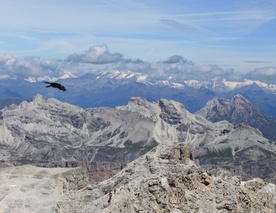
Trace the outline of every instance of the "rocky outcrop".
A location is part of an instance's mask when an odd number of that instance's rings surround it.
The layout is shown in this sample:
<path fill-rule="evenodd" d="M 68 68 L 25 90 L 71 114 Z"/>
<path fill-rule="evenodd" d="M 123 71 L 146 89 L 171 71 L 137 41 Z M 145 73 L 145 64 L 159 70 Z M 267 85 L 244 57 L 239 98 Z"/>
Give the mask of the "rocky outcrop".
<path fill-rule="evenodd" d="M 0 169 L 0 212 L 45 213 L 51 212 L 60 213 L 77 213 L 82 212 L 105 213 L 121 213 L 172 212 L 176 213 L 207 212 L 217 213 L 228 212 L 235 212 L 274 213 L 276 208 L 276 186 L 259 179 L 254 179 L 247 181 L 242 181 L 241 177 L 232 175 L 224 170 L 206 171 L 193 161 L 192 151 L 186 146 L 181 143 L 176 145 L 162 143 L 145 155 L 130 163 L 114 176 L 101 182 L 96 183 L 89 178 L 89 172 L 83 168 L 41 168 L 30 166 L 8 167 Z M 112 192 L 111 204 L 107 202 Z"/>
<path fill-rule="evenodd" d="M 59 202 L 55 212 L 61 213 L 86 212 L 103 213 L 107 212 L 120 213 L 173 212 L 177 213 L 188 212 L 210 212 L 214 213 L 229 212 L 240 212 L 273 213 L 276 207 L 276 186 L 257 179 L 244 182 L 237 176 L 232 177 L 230 173 L 220 169 L 216 174 L 211 174 L 205 171 L 193 161 L 190 158 L 190 151 L 187 147 L 177 146 L 169 146 L 163 144 L 154 149 L 150 152 L 136 160 L 128 164 L 123 170 L 113 177 L 109 179 L 97 184 L 98 191 L 87 190 L 81 194 L 70 194 L 70 199 L 65 201 Z M 117 191 L 113 196 L 110 204 L 106 203 L 110 195 L 107 195 L 116 187 Z M 184 150 L 185 155 L 182 155 L 183 162 L 180 157 Z M 88 200 L 89 196 L 92 199 Z"/>
<path fill-rule="evenodd" d="M 89 163 L 89 168 L 88 173 L 91 179 L 92 179 L 95 181 L 102 181 L 106 179 L 108 179 L 112 177 L 119 172 L 124 168 L 126 164 L 124 163 L 115 162 L 115 163 L 110 162 L 106 162 L 102 161 L 104 162 L 94 162 L 90 164 Z"/>

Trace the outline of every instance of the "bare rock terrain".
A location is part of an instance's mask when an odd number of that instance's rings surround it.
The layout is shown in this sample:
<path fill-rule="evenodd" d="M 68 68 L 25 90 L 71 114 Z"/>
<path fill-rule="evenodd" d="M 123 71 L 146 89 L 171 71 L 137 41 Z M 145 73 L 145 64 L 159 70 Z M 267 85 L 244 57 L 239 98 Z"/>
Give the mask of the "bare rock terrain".
<path fill-rule="evenodd" d="M 78 190 L 88 185 L 88 177 L 85 171 L 80 168 L 69 169 L 61 168 L 41 168 L 28 165 L 24 166 L 0 168 L 0 212 L 5 213 L 33 213 L 31 212 L 43 213 L 54 212 L 54 207 L 59 201 L 63 200 L 65 195 L 68 190 Z"/>
<path fill-rule="evenodd" d="M 232 177 L 230 173 L 223 170 L 219 170 L 215 173 L 210 173 L 202 169 L 195 161 L 191 160 L 193 156 L 187 146 L 170 146 L 162 144 L 145 155 L 127 165 L 123 170 L 113 177 L 92 186 L 92 188 L 76 192 L 76 190 L 69 191 L 66 199 L 58 203 L 55 209 L 57 213 L 89 212 L 102 213 L 106 212 L 119 213 L 124 213 L 169 212 L 180 213 L 185 212 L 190 213 L 195 212 L 214 213 L 231 212 L 274 213 L 276 208 L 276 185 L 267 183 L 260 179 L 254 179 L 244 182 L 237 176 Z M 113 191 L 114 187 L 118 191 L 112 196 L 111 204 L 108 204 L 109 193 Z"/>
<path fill-rule="evenodd" d="M 120 170 L 120 165 L 133 161 L 147 152 L 160 143 L 183 143 L 193 148 L 195 157 L 201 161 L 199 163 L 213 166 L 221 164 L 236 171 L 241 167 L 243 177 L 259 177 L 275 184 L 275 171 L 276 143 L 264 137 L 261 131 L 244 124 L 235 126 L 227 121 L 212 123 L 201 116 L 190 113 L 181 103 L 171 100 L 161 99 L 157 102 L 149 102 L 145 99 L 138 97 L 132 97 L 126 106 L 121 106 L 114 108 L 99 108 L 85 109 L 62 102 L 52 98 L 48 99 L 38 94 L 32 102 L 23 102 L 17 106 L 13 105 L 0 111 L 0 163 L 12 162 L 17 165 L 24 165 L 28 164 L 47 167 L 67 167 L 86 166 L 94 177 L 108 178 Z M 235 100 L 243 106 L 237 109 L 247 109 L 247 103 L 238 95 Z M 95 166 L 95 162 L 110 162 L 109 166 L 104 163 Z M 243 114 L 250 110 L 242 110 Z"/>
<path fill-rule="evenodd" d="M 44 213 L 48 212 L 63 213 L 80 213 L 84 212 L 103 213 L 140 213 L 153 212 L 157 213 L 167 212 L 180 213 L 185 212 L 190 213 L 197 212 L 222 213 L 226 212 L 275 213 L 276 205 L 276 188 L 274 184 L 265 182 L 261 179 L 254 179 L 247 181 L 242 181 L 240 177 L 234 176 L 222 169 L 212 173 L 204 170 L 193 159 L 193 155 L 188 146 L 168 144 L 160 144 L 148 153 L 129 164 L 114 176 L 101 182 L 97 182 L 90 180 L 88 173 L 84 168 L 42 168 L 31 166 L 21 166 L 0 168 L 0 212 L 32 213 Z M 110 191 L 113 193 L 111 203 L 107 203 Z M 113 188 L 117 188 L 114 194 Z"/>

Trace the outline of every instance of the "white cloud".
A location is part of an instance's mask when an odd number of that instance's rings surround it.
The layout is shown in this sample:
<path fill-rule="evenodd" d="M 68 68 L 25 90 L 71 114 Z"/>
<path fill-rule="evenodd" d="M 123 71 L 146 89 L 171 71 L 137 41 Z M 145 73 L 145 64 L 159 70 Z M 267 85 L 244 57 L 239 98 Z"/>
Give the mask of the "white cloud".
<path fill-rule="evenodd" d="M 8 55 L 0 55 L 0 74 L 7 75 L 11 77 L 22 77 L 22 78 L 38 76 L 47 75 L 53 76 L 57 74 L 56 70 L 58 66 L 58 62 L 57 61 L 47 60 L 42 60 L 38 57 L 25 56 L 23 57 L 15 57 Z"/>
<path fill-rule="evenodd" d="M 258 68 L 253 71 L 248 74 L 250 75 L 259 76 L 263 75 L 261 76 L 272 76 L 276 78 L 276 67 L 261 67 L 263 68 Z"/>
<path fill-rule="evenodd" d="M 15 58 L 9 55 L 3 54 L 1 54 L 0 57 L 0 65 L 3 66 L 7 65 L 14 62 L 15 59 L 13 59 Z"/>
<path fill-rule="evenodd" d="M 163 63 L 168 64 L 185 64 L 192 65 L 195 63 L 190 60 L 188 60 L 183 57 L 179 55 L 174 55 L 170 57 L 166 60 L 162 61 Z"/>
<path fill-rule="evenodd" d="M 149 62 L 138 59 L 125 59 L 121 53 L 117 53 L 111 54 L 108 49 L 107 45 L 103 44 L 90 47 L 89 49 L 80 54 L 75 54 L 71 55 L 65 60 L 56 60 L 42 59 L 38 57 L 32 57 L 28 56 L 22 57 L 15 57 L 8 55 L 0 54 L 0 75 L 2 76 L 19 77 L 27 79 L 34 77 L 37 79 L 47 76 L 53 79 L 61 76 L 66 70 L 76 76 L 80 76 L 89 72 L 96 74 L 105 70 L 115 70 L 136 72 L 145 74 L 150 78 L 171 78 L 179 80 L 210 80 L 218 77 L 222 79 L 233 80 L 242 80 L 246 76 L 236 72 L 232 69 L 225 69 L 214 63 L 212 64 L 198 64 L 180 55 L 174 55 L 166 59 L 153 62 Z M 271 83 L 276 75 L 276 67 L 272 67 L 259 68 L 249 73 L 246 77 L 248 79 L 256 79 Z"/>
<path fill-rule="evenodd" d="M 256 69 L 253 71 L 249 72 L 246 76 L 247 79 L 256 80 L 262 81 L 268 83 L 276 84 L 276 67 L 274 66 L 264 66 L 266 67 L 261 67 Z"/>
<path fill-rule="evenodd" d="M 90 48 L 83 53 L 81 54 L 74 54 L 70 55 L 67 59 L 67 61 L 74 62 L 97 64 L 105 64 L 117 62 L 122 59 L 123 55 L 119 53 L 115 53 L 113 54 L 109 53 L 108 47 L 104 44 L 102 45 L 98 45 L 90 47 Z"/>
<path fill-rule="evenodd" d="M 91 44 L 107 44 L 118 52 L 122 52 L 127 56 L 133 58 L 140 58 L 146 61 L 151 60 L 159 60 L 174 54 L 186 56 L 196 61 L 208 60 L 215 61 L 221 60 L 223 64 L 227 63 L 239 66 L 240 55 L 250 57 L 258 51 L 267 58 L 267 51 L 260 51 L 260 47 L 256 45 L 256 41 L 263 41 L 262 46 L 269 46 L 274 53 L 276 48 L 272 46 L 274 39 L 268 40 L 263 40 L 258 37 L 258 33 L 254 34 L 255 30 L 259 28 L 275 18 L 276 10 L 276 0 L 233 0 L 229 1 L 213 0 L 174 1 L 144 0 L 139 1 L 131 0 L 91 1 L 84 0 L 76 1 L 72 0 L 64 1 L 49 0 L 45 1 L 32 1 L 28 4 L 21 0 L 10 0 L 1 2 L 0 13 L 0 24 L 1 28 L 0 37 L 1 50 L 11 54 L 22 55 L 36 55 L 49 58 L 65 58 L 72 53 L 77 53 L 70 58 L 79 61 L 97 64 L 115 60 L 121 57 L 115 54 L 103 54 L 101 58 L 96 56 L 97 52 L 89 50 L 83 53 L 79 53 Z M 273 31 L 274 23 L 264 30 L 266 35 L 274 35 Z M 246 34 L 251 38 L 242 43 L 241 39 Z M 223 59 L 230 59 L 225 54 L 231 54 L 231 61 L 224 62 Z M 250 67 L 250 63 L 244 66 Z M 239 70 L 244 71 L 243 67 Z"/>

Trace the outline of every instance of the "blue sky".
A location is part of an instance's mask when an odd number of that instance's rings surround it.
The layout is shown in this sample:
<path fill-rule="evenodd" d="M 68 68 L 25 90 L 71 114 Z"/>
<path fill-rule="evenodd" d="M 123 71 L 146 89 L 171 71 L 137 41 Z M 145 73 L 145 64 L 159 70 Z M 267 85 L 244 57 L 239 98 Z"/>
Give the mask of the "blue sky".
<path fill-rule="evenodd" d="M 14 56 L 35 56 L 48 59 L 56 58 L 65 59 L 72 54 L 79 54 L 88 50 L 91 46 L 106 44 L 110 53 L 122 54 L 124 58 L 139 59 L 146 61 L 157 61 L 166 59 L 173 55 L 180 55 L 199 64 L 216 64 L 224 68 L 231 68 L 239 72 L 248 72 L 258 67 L 269 66 L 276 66 L 276 0 L 270 0 L 136 0 L 46 0 L 10 0 L 1 2 L 0 13 L 0 54 L 8 54 Z"/>

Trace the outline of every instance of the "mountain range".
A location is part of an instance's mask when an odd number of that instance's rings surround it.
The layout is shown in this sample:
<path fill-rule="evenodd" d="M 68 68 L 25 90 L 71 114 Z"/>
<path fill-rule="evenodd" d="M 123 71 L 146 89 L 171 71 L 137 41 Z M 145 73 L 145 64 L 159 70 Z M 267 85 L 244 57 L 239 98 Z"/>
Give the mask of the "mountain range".
<path fill-rule="evenodd" d="M 146 153 L 154 147 L 161 143 L 171 144 L 180 143 L 191 147 L 195 157 L 199 160 L 201 164 L 212 165 L 221 163 L 228 166 L 233 173 L 241 173 L 245 179 L 255 176 L 263 178 L 271 182 L 275 182 L 275 165 L 276 147 L 275 142 L 264 138 L 261 131 L 245 124 L 236 126 L 226 121 L 212 123 L 201 116 L 190 113 L 181 103 L 171 100 L 161 99 L 156 102 L 149 102 L 144 98 L 132 97 L 126 105 L 110 108 L 90 108 L 86 109 L 59 101 L 53 98 L 46 98 L 41 95 L 36 95 L 32 102 L 23 101 L 18 105 L 12 105 L 0 110 L 0 142 L 1 150 L 0 157 L 2 161 L 11 161 L 18 165 L 27 164 L 51 166 L 85 165 L 89 170 L 94 161 L 104 161 L 126 163 L 131 161 Z M 243 101 L 242 96 L 237 96 L 236 99 Z"/>
<path fill-rule="evenodd" d="M 276 206 L 276 137 L 275 133 L 276 97 L 275 67 L 257 68 L 247 74 L 236 73 L 231 69 L 223 69 L 216 65 L 198 65 L 180 56 L 172 56 L 167 60 L 154 63 L 122 58 L 114 63 L 93 64 L 81 61 L 76 53 L 66 60 L 41 60 L 36 57 L 19 57 L 5 56 L 1 58 L 0 95 L 0 212 L 53 212 L 64 213 L 87 212 L 125 212 L 129 213 L 140 212 L 241 212 L 274 213 Z M 66 87 L 66 92 L 53 88 L 47 88 L 43 81 L 58 82 Z M 104 57 L 110 55 L 105 45 Z M 113 193 L 112 200 L 109 192 Z"/>
<path fill-rule="evenodd" d="M 5 99 L 26 100 L 32 100 L 36 94 L 41 94 L 46 97 L 52 97 L 64 102 L 79 106 L 83 108 L 100 107 L 114 107 L 122 105 L 126 105 L 129 99 L 137 96 L 142 97 L 149 101 L 157 101 L 161 98 L 170 99 L 177 101 L 183 104 L 189 111 L 193 113 L 199 110 L 210 100 L 217 97 L 229 99 L 239 93 L 255 105 L 266 115 L 276 118 L 276 85 L 255 80 L 244 80 L 236 81 L 226 80 L 221 77 L 209 76 L 206 74 L 200 77 L 191 75 L 175 76 L 157 76 L 129 71 L 111 70 L 113 71 L 104 71 L 97 73 L 88 73 L 82 76 L 76 77 L 68 72 L 59 78 L 52 79 L 46 76 L 38 78 L 12 78 L 4 77 L 0 79 L 0 99 L 4 106 Z M 64 93 L 58 90 L 51 88 L 46 89 L 43 80 L 54 80 L 64 85 L 68 89 Z"/>

